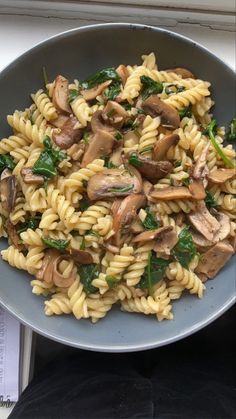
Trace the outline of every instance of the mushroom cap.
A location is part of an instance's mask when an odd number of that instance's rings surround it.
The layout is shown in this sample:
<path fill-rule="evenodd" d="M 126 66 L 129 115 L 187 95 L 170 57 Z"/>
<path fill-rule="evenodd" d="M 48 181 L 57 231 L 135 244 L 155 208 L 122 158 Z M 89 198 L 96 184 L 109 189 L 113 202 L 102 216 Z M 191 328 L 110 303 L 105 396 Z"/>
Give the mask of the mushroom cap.
<path fill-rule="evenodd" d="M 145 177 L 149 180 L 155 182 L 155 181 L 164 177 L 170 173 L 172 171 L 173 167 L 172 163 L 168 161 L 155 161 L 142 156 L 142 155 L 136 153 L 131 151 L 123 157 L 125 161 L 129 161 L 130 156 L 135 155 L 136 155 L 140 164 L 137 166 L 137 170 Z"/>
<path fill-rule="evenodd" d="M 110 132 L 108 133 L 114 134 L 116 130 L 114 127 L 108 124 L 106 124 L 103 118 L 103 111 L 99 110 L 98 110 L 92 115 L 91 122 L 91 130 L 95 133 L 100 130 Z"/>
<path fill-rule="evenodd" d="M 76 264 L 89 264 L 93 263 L 93 258 L 91 254 L 88 251 L 76 249 L 71 248 L 69 251 L 70 256 L 71 256 Z"/>
<path fill-rule="evenodd" d="M 69 84 L 68 80 L 64 77 L 60 75 L 58 75 L 55 80 L 55 86 L 54 86 L 52 99 L 53 103 L 57 110 L 61 112 L 66 114 L 70 114 L 71 113 L 71 109 L 69 105 L 68 99 L 69 91 Z"/>
<path fill-rule="evenodd" d="M 85 89 L 80 91 L 81 94 L 86 101 L 94 100 L 99 95 L 112 83 L 112 80 L 108 80 L 90 89 Z"/>
<path fill-rule="evenodd" d="M 114 146 L 117 142 L 114 136 L 110 133 L 106 131 L 102 130 L 99 129 L 93 136 L 85 152 L 81 163 L 81 167 L 86 167 L 89 163 L 98 158 L 107 156 L 107 155 L 111 154 L 112 150 Z"/>
<path fill-rule="evenodd" d="M 53 132 L 52 137 L 52 138 L 56 145 L 62 149 L 67 149 L 71 147 L 72 145 L 80 140 L 82 136 L 82 130 L 80 129 L 74 129 L 75 124 L 78 122 L 76 117 L 70 116 L 66 121 L 62 127 L 60 132 Z"/>
<path fill-rule="evenodd" d="M 172 68 L 164 70 L 167 72 L 173 72 L 180 76 L 184 79 L 188 78 L 192 78 L 195 79 L 195 77 L 193 73 L 189 70 L 185 68 L 181 67 L 175 67 L 177 68 Z"/>
<path fill-rule="evenodd" d="M 220 224 L 215 217 L 212 216 L 208 210 L 204 202 L 205 201 L 199 201 L 197 207 L 195 211 L 188 214 L 188 218 L 193 226 L 208 240 L 211 242 L 214 242 L 214 238 L 220 228 Z"/>
<path fill-rule="evenodd" d="M 159 160 L 163 160 L 163 159 L 166 155 L 167 152 L 172 145 L 176 145 L 179 141 L 180 138 L 178 134 L 169 134 L 159 139 L 156 143 L 153 150 L 153 159 L 157 161 Z"/>
<path fill-rule="evenodd" d="M 189 185 L 189 190 L 192 196 L 192 199 L 198 200 L 202 200 L 205 199 L 206 195 L 206 193 L 205 189 L 201 180 L 198 180 L 192 179 L 192 181 Z"/>
<path fill-rule="evenodd" d="M 169 201 L 167 200 L 186 199 L 193 199 L 192 195 L 187 187 L 182 186 L 178 186 L 174 187 L 173 186 L 169 186 L 164 188 L 152 191 L 150 195 L 152 199 L 153 198 L 158 200 Z"/>
<path fill-rule="evenodd" d="M 158 96 L 159 95 L 151 95 L 143 102 L 142 107 L 146 113 L 152 116 L 153 117 L 160 116 L 161 118 L 162 125 L 166 126 L 170 129 L 175 129 L 179 127 L 180 123 L 180 117 L 176 109 L 170 105 L 161 100 Z"/>
<path fill-rule="evenodd" d="M 103 111 L 102 112 L 102 118 L 109 124 L 117 129 L 121 129 L 123 125 L 129 116 L 125 109 L 118 103 L 114 101 L 109 100 L 106 105 Z"/>
<path fill-rule="evenodd" d="M 15 175 L 11 175 L 7 176 L 3 173 L 6 171 L 4 171 L 1 176 L 0 187 L 0 199 L 3 209 L 10 213 L 13 209 L 15 205 L 16 198 L 17 192 L 17 184 L 16 177 Z"/>
<path fill-rule="evenodd" d="M 41 185 L 44 183 L 44 177 L 40 175 L 34 174 L 31 168 L 27 168 L 25 167 L 21 169 L 21 175 L 23 178 L 24 183 L 28 184 L 32 184 Z"/>
<path fill-rule="evenodd" d="M 229 180 L 236 176 L 236 168 L 232 169 L 224 168 L 220 168 L 208 174 L 208 180 L 213 183 L 218 184 L 224 183 Z"/>

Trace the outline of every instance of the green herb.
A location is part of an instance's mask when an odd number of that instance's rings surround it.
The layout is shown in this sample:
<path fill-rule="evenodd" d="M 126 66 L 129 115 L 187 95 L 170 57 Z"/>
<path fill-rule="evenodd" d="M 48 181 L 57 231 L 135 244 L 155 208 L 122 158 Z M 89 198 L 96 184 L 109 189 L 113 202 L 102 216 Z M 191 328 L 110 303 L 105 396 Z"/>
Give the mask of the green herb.
<path fill-rule="evenodd" d="M 147 76 L 141 76 L 140 79 L 142 83 L 143 87 L 142 86 L 141 96 L 143 100 L 146 100 L 150 95 L 155 94 L 161 93 L 163 90 L 163 83 L 160 83 L 155 81 L 151 78 Z"/>
<path fill-rule="evenodd" d="M 212 144 L 216 151 L 224 162 L 226 166 L 230 168 L 234 168 L 235 167 L 233 162 L 225 155 L 222 149 L 218 143 L 215 137 L 215 136 L 217 132 L 217 123 L 215 119 L 213 119 L 207 126 L 204 132 L 203 133 L 208 136 L 209 136 L 210 139 Z"/>
<path fill-rule="evenodd" d="M 107 100 L 115 100 L 115 98 L 119 95 L 120 91 L 121 93 L 120 82 L 115 81 L 105 90 L 104 95 L 106 96 Z"/>
<path fill-rule="evenodd" d="M 188 107 L 185 107 L 178 110 L 179 115 L 182 120 L 185 117 L 191 118 L 192 114 L 192 108 L 190 104 Z"/>
<path fill-rule="evenodd" d="M 69 241 L 67 240 L 58 239 L 42 238 L 43 243 L 48 247 L 50 248 L 54 248 L 61 251 L 64 251 L 67 247 L 69 243 Z"/>
<path fill-rule="evenodd" d="M 107 275 L 105 278 L 106 281 L 109 287 L 110 288 L 114 288 L 117 284 L 119 281 L 119 279 L 114 276 L 110 275 Z"/>
<path fill-rule="evenodd" d="M 108 118 L 112 117 L 114 115 L 115 111 L 115 109 L 113 108 L 108 112 L 107 113 Z"/>
<path fill-rule="evenodd" d="M 80 279 L 84 287 L 84 291 L 88 294 L 94 293 L 98 292 L 98 288 L 97 288 L 92 285 L 92 281 L 99 276 L 99 268 L 97 264 L 88 264 L 86 265 L 81 265 L 78 270 L 80 277 Z"/>
<path fill-rule="evenodd" d="M 189 186 L 190 184 L 190 178 L 189 177 L 182 180 L 182 184 L 185 186 Z"/>
<path fill-rule="evenodd" d="M 236 141 L 236 118 L 233 118 L 230 124 L 229 130 L 226 135 L 226 140 L 229 141 Z"/>
<path fill-rule="evenodd" d="M 174 166 L 176 168 L 180 166 L 181 166 L 182 162 L 180 160 L 176 160 L 178 161 L 175 161 Z"/>
<path fill-rule="evenodd" d="M 79 96 L 79 91 L 76 89 L 70 89 L 69 92 L 68 100 L 70 104 L 72 102 Z"/>
<path fill-rule="evenodd" d="M 132 164 L 132 166 L 139 167 L 143 166 L 142 165 L 142 162 L 140 161 L 137 153 L 132 153 L 129 158 L 129 164 Z"/>
<path fill-rule="evenodd" d="M 136 129 L 135 128 L 134 133 L 138 138 L 141 138 L 141 133 Z"/>
<path fill-rule="evenodd" d="M 87 89 L 93 88 L 94 87 L 108 80 L 119 81 L 120 81 L 120 78 L 118 74 L 115 69 L 116 68 L 111 67 L 111 68 L 104 69 L 90 76 L 81 83 L 82 88 Z"/>
<path fill-rule="evenodd" d="M 214 197 L 211 193 L 212 192 L 206 191 L 205 203 L 208 209 L 215 208 L 217 208 L 218 205 Z"/>
<path fill-rule="evenodd" d="M 83 235 L 81 245 L 80 246 L 80 250 L 85 250 L 85 238 Z"/>
<path fill-rule="evenodd" d="M 134 185 L 129 185 L 129 186 L 121 188 L 117 187 L 118 188 L 110 188 L 106 191 L 110 192 L 114 192 L 123 193 L 131 191 L 134 187 Z"/>
<path fill-rule="evenodd" d="M 168 84 L 170 85 L 166 85 L 165 89 L 164 89 L 166 94 L 168 95 L 172 94 L 176 94 L 182 92 L 186 90 L 184 86 L 178 86 L 174 84 Z"/>
<path fill-rule="evenodd" d="M 109 156 L 106 156 L 104 160 L 105 164 L 104 162 L 104 166 L 110 169 L 114 168 L 118 167 L 117 166 L 113 164 L 113 163 L 109 158 Z"/>
<path fill-rule="evenodd" d="M 6 155 L 0 155 L 0 174 L 4 171 L 2 170 L 8 169 L 12 171 L 15 167 L 16 165 L 13 159 L 9 154 L 4 154 Z"/>
<path fill-rule="evenodd" d="M 115 135 L 116 140 L 118 140 L 118 141 L 123 139 L 123 136 L 120 131 L 117 131 Z"/>
<path fill-rule="evenodd" d="M 121 104 L 125 110 L 131 110 L 132 109 L 132 105 L 131 104 L 127 102 L 124 102 Z"/>
<path fill-rule="evenodd" d="M 83 135 L 83 141 L 87 144 L 89 144 L 89 141 L 90 135 L 88 131 L 85 131 Z"/>
<path fill-rule="evenodd" d="M 89 202 L 88 198 L 84 197 L 79 201 L 79 208 L 81 211 L 85 211 L 90 205 L 90 200 Z"/>
<path fill-rule="evenodd" d="M 41 218 L 41 216 L 36 216 L 33 218 L 31 218 L 24 222 L 25 223 L 20 223 L 17 229 L 17 233 L 19 234 L 29 229 L 35 230 L 39 225 Z"/>
<path fill-rule="evenodd" d="M 169 264 L 169 261 L 161 258 L 157 258 L 150 250 L 148 257 L 148 264 L 145 269 L 144 273 L 137 287 L 143 289 L 148 289 L 149 295 L 152 295 L 153 287 L 154 285 L 162 279 Z"/>
<path fill-rule="evenodd" d="M 143 227 L 147 230 L 153 230 L 159 227 L 159 224 L 156 219 L 155 215 L 151 212 L 149 208 L 146 208 L 146 212 L 147 214 L 144 221 L 142 223 Z"/>
<path fill-rule="evenodd" d="M 50 138 L 46 136 L 43 142 L 45 148 L 41 153 L 38 159 L 35 163 L 32 168 L 33 173 L 39 174 L 44 176 L 46 178 L 50 178 L 56 175 L 57 175 L 57 164 L 61 161 L 66 157 L 64 153 L 60 151 L 53 149 Z"/>
<path fill-rule="evenodd" d="M 44 82 L 45 88 L 49 82 L 46 70 L 46 67 L 44 66 L 42 67 L 43 77 Z"/>
<path fill-rule="evenodd" d="M 189 231 L 189 227 L 185 227 L 180 233 L 178 237 L 178 241 L 174 248 L 172 249 L 171 253 L 174 258 L 185 268 L 188 269 L 189 264 L 192 259 L 197 253 L 195 245 L 194 245 L 191 233 Z"/>
<path fill-rule="evenodd" d="M 95 231 L 91 229 L 92 230 L 87 231 L 87 235 L 92 235 L 98 238 L 100 238 L 100 234 L 99 236 L 98 232 Z"/>
<path fill-rule="evenodd" d="M 140 108 L 136 108 L 138 114 L 145 114 L 144 110 Z"/>

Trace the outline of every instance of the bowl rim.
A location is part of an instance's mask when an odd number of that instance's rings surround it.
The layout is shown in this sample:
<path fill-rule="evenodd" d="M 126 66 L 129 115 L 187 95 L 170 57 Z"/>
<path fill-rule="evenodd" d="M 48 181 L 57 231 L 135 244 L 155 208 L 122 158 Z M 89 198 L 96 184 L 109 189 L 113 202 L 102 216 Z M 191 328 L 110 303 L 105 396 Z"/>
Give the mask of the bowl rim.
<path fill-rule="evenodd" d="M 219 317 L 231 307 L 236 301 L 236 293 L 234 294 L 223 305 L 219 310 L 208 315 L 206 319 L 194 324 L 194 325 L 179 333 L 178 332 L 172 336 L 152 343 L 140 343 L 139 346 L 135 345 L 124 345 L 124 344 L 112 346 L 113 345 L 82 344 L 54 334 L 34 325 L 31 321 L 26 320 L 22 314 L 18 310 L 11 306 L 8 302 L 3 302 L 0 295 L 0 305 L 23 324 L 37 333 L 61 343 L 81 349 L 102 352 L 134 352 L 152 349 L 170 344 L 187 337 L 193 334 L 207 326 Z M 203 51 L 225 66 L 235 74 L 235 69 L 223 60 L 219 58 L 206 47 L 186 36 L 167 29 L 144 24 L 116 22 L 114 23 L 104 23 L 87 25 L 66 30 L 49 37 L 37 43 L 32 48 L 28 49 L 5 66 L 0 72 L 0 79 L 9 70 L 25 57 L 29 55 L 35 50 L 43 46 L 52 42 L 56 39 L 62 39 L 74 33 L 84 32 L 92 30 L 117 28 L 122 29 L 138 29 L 151 31 L 168 34 L 173 37 L 184 41 L 193 46 L 196 46 Z"/>

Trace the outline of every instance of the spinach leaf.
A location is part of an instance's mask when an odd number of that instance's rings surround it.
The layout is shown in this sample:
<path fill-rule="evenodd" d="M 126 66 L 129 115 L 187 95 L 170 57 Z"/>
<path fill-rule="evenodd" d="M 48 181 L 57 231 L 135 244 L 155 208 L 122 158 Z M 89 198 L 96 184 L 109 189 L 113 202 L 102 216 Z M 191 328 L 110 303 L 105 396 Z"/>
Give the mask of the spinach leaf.
<path fill-rule="evenodd" d="M 215 208 L 218 206 L 218 205 L 214 197 L 211 193 L 212 192 L 206 191 L 205 203 L 208 209 Z"/>
<path fill-rule="evenodd" d="M 79 201 L 79 207 L 81 211 L 85 211 L 90 205 L 90 200 L 89 202 L 88 198 L 84 197 Z"/>
<path fill-rule="evenodd" d="M 176 259 L 184 268 L 188 269 L 189 264 L 192 259 L 197 253 L 197 251 L 195 245 L 194 245 L 191 233 L 189 231 L 189 227 L 185 227 L 180 233 L 178 237 L 178 241 L 174 248 L 172 249 L 171 253 L 175 260 Z"/>
<path fill-rule="evenodd" d="M 190 184 L 190 178 L 188 177 L 189 178 L 184 178 L 182 181 L 182 183 L 183 185 L 188 187 Z"/>
<path fill-rule="evenodd" d="M 104 69 L 90 76 L 81 83 L 82 88 L 87 89 L 93 88 L 94 87 L 108 80 L 119 81 L 120 81 L 120 78 L 118 74 L 115 69 L 116 68 L 111 67 L 111 68 Z"/>
<path fill-rule="evenodd" d="M 229 141 L 236 141 L 236 118 L 233 118 L 230 124 L 229 130 L 226 135 L 226 140 Z"/>
<path fill-rule="evenodd" d="M 92 284 L 93 279 L 97 278 L 99 276 L 99 272 L 98 265 L 94 264 L 89 264 L 87 265 L 81 265 L 78 270 L 80 277 L 82 283 L 84 287 L 84 291 L 88 294 L 94 293 L 98 292 L 98 288 L 94 287 Z"/>
<path fill-rule="evenodd" d="M 142 166 L 142 162 L 140 161 L 137 153 L 134 152 L 130 155 L 129 160 L 129 164 L 130 164 L 136 167 L 140 167 Z"/>
<path fill-rule="evenodd" d="M 31 218 L 24 222 L 25 223 L 20 223 L 17 228 L 17 233 L 19 234 L 29 229 L 35 230 L 39 225 L 41 218 L 41 216 L 36 216 L 33 218 Z"/>
<path fill-rule="evenodd" d="M 181 160 L 176 160 L 174 164 L 175 169 L 176 168 L 180 166 L 181 166 L 182 163 Z"/>
<path fill-rule="evenodd" d="M 43 243 L 48 247 L 50 248 L 54 248 L 61 251 L 64 251 L 67 247 L 69 243 L 69 241 L 68 240 L 56 239 L 46 238 L 42 238 Z"/>
<path fill-rule="evenodd" d="M 0 175 L 6 168 L 12 171 L 15 167 L 16 165 L 13 159 L 9 154 L 4 154 L 6 155 L 0 155 Z"/>
<path fill-rule="evenodd" d="M 68 100 L 70 104 L 72 102 L 79 96 L 79 91 L 75 89 L 70 89 L 69 92 Z"/>
<path fill-rule="evenodd" d="M 207 126 L 203 133 L 203 134 L 207 135 L 210 139 L 212 144 L 216 151 L 224 162 L 226 166 L 226 167 L 233 168 L 235 167 L 234 163 L 226 156 L 221 147 L 217 141 L 215 135 L 216 137 L 217 129 L 217 123 L 215 119 L 212 119 L 212 120 Z"/>
<path fill-rule="evenodd" d="M 111 288 L 112 288 L 116 286 L 119 281 L 119 279 L 114 276 L 110 275 L 107 275 L 105 278 L 106 281 L 110 289 Z"/>
<path fill-rule="evenodd" d="M 118 188 L 120 187 L 114 188 L 116 187 L 110 188 L 106 191 L 111 192 L 116 192 L 123 193 L 131 191 L 134 187 L 134 185 L 130 185 L 126 187 L 121 188 L 123 187 Z"/>
<path fill-rule="evenodd" d="M 66 157 L 64 153 L 60 151 L 53 149 L 50 138 L 46 136 L 43 142 L 45 148 L 41 153 L 38 159 L 35 163 L 32 168 L 33 173 L 39 174 L 44 176 L 46 178 L 50 178 L 56 175 L 57 175 L 57 164 L 61 161 Z"/>
<path fill-rule="evenodd" d="M 160 83 L 155 81 L 151 78 L 147 76 L 141 76 L 140 79 L 142 83 L 143 86 L 141 92 L 141 96 L 143 100 L 146 100 L 150 95 L 155 94 L 161 93 L 163 90 L 163 83 Z"/>
<path fill-rule="evenodd" d="M 121 104 L 125 110 L 131 110 L 132 109 L 132 105 L 128 102 L 125 102 L 121 103 Z"/>
<path fill-rule="evenodd" d="M 146 211 L 147 215 L 145 219 L 142 223 L 143 227 L 147 230 L 153 230 L 159 227 L 159 224 L 156 219 L 154 214 L 151 212 L 149 208 L 146 208 Z"/>
<path fill-rule="evenodd" d="M 118 140 L 118 141 L 123 139 L 123 136 L 120 131 L 117 131 L 115 135 L 116 140 Z"/>
<path fill-rule="evenodd" d="M 157 258 L 150 250 L 148 258 L 148 264 L 145 269 L 144 273 L 137 287 L 143 289 L 148 289 L 149 295 L 152 295 L 153 286 L 162 279 L 169 264 L 169 260 L 161 259 L 163 258 Z"/>
<path fill-rule="evenodd" d="M 83 235 L 81 245 L 80 246 L 80 250 L 85 250 L 85 238 Z"/>
<path fill-rule="evenodd" d="M 190 104 L 188 107 L 185 107 L 178 110 L 178 112 L 181 120 L 182 119 L 185 117 L 191 118 L 192 114 L 192 108 Z"/>
<path fill-rule="evenodd" d="M 118 167 L 111 162 L 113 161 L 110 161 L 109 156 L 106 156 L 104 160 L 105 164 L 104 162 L 104 166 L 110 169 Z"/>
<path fill-rule="evenodd" d="M 115 99 L 119 94 L 121 91 L 120 83 L 116 81 L 115 81 L 105 90 L 104 95 L 106 96 L 107 100 L 115 100 Z"/>

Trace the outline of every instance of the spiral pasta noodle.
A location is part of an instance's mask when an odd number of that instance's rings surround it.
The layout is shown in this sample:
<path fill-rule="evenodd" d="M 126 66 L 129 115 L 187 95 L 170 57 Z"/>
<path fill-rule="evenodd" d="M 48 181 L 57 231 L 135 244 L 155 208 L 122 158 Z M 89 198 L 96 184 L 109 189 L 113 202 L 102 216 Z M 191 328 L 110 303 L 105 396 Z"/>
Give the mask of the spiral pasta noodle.
<path fill-rule="evenodd" d="M 37 107 L 43 116 L 47 121 L 53 120 L 53 119 L 57 118 L 57 113 L 56 109 L 53 104 L 50 100 L 48 96 L 46 95 L 42 89 L 41 89 L 36 92 L 36 93 L 31 95 L 31 96 Z"/>

